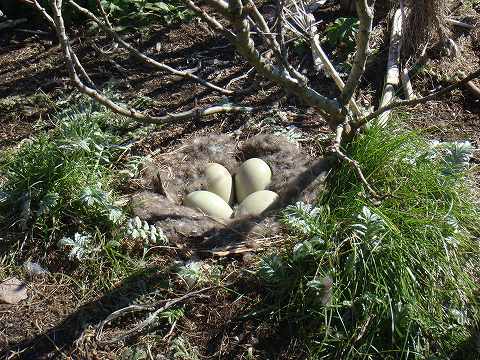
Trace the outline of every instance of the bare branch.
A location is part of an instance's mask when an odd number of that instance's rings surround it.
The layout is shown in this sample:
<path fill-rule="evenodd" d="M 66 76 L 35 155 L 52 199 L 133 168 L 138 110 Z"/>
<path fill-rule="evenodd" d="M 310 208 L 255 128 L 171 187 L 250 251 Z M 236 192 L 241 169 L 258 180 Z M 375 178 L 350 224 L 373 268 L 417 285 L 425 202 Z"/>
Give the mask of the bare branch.
<path fill-rule="evenodd" d="M 357 161 L 347 156 L 341 149 L 341 143 L 344 131 L 345 124 L 339 124 L 336 129 L 336 134 L 334 146 L 334 152 L 341 160 L 345 161 L 352 166 L 361 182 L 363 183 L 367 190 L 374 199 L 381 199 L 382 197 L 378 195 L 376 191 L 370 185 L 364 175 Z"/>
<path fill-rule="evenodd" d="M 0 30 L 1 30 L 14 27 L 20 24 L 27 22 L 27 19 L 25 18 L 19 18 L 21 19 L 11 20 L 7 20 L 0 23 Z"/>
<path fill-rule="evenodd" d="M 370 35 L 372 30 L 373 16 L 373 12 L 368 5 L 367 0 L 356 0 L 357 15 L 358 14 L 360 23 L 357 38 L 357 48 L 353 63 L 352 69 L 344 88 L 340 97 L 340 103 L 347 104 L 352 98 L 354 93 L 365 70 L 365 66 L 367 58 L 368 52 Z"/>
<path fill-rule="evenodd" d="M 357 174 L 358 177 L 364 185 L 371 196 L 375 199 L 381 198 L 377 193 L 371 186 L 366 179 L 357 161 L 350 158 L 342 151 L 340 146 L 343 132 L 344 130 L 344 125 L 338 125 L 336 133 L 336 137 L 334 147 L 334 151 L 341 160 L 346 161 L 350 165 L 351 165 Z"/>
<path fill-rule="evenodd" d="M 402 41 L 403 18 L 401 9 L 399 8 L 395 13 L 393 18 L 387 67 L 382 95 L 379 106 L 382 107 L 392 102 L 395 95 L 395 87 L 399 85 L 400 81 L 400 56 Z M 379 119 L 379 123 L 384 126 L 387 122 L 389 117 L 389 112 L 387 111 L 382 114 Z"/>
<path fill-rule="evenodd" d="M 176 75 L 194 80 L 205 86 L 227 95 L 233 95 L 234 91 L 225 89 L 209 82 L 187 71 L 183 71 L 175 69 L 163 63 L 158 62 L 152 58 L 145 55 L 125 41 L 120 37 L 116 31 L 114 31 L 111 25 L 106 25 L 102 22 L 91 12 L 87 9 L 78 5 L 74 0 L 69 0 L 69 3 L 100 26 L 103 30 L 113 36 L 119 45 L 141 60 L 145 63 L 159 69 L 168 71 Z"/>
<path fill-rule="evenodd" d="M 190 8 L 192 10 L 205 20 L 208 24 L 218 31 L 222 32 L 223 33 L 231 40 L 232 40 L 236 37 L 235 36 L 232 32 L 228 31 L 213 17 L 208 14 L 201 8 L 194 4 L 193 1 L 189 0 L 184 0 L 186 3 Z"/>
<path fill-rule="evenodd" d="M 327 72 L 334 81 L 340 91 L 344 90 L 345 85 L 343 81 L 326 54 L 323 50 L 320 44 L 319 36 L 316 32 L 316 26 L 312 25 L 310 31 L 311 44 L 312 50 L 312 54 L 314 58 L 314 63 L 317 58 L 323 63 Z M 352 111 L 357 117 L 361 117 L 362 113 L 360 109 L 353 98 L 352 96 L 349 101 L 349 106 Z"/>
<path fill-rule="evenodd" d="M 408 70 L 404 67 L 401 72 L 400 74 L 402 85 L 404 92 L 404 94 L 407 100 L 410 100 L 415 98 L 415 96 L 411 82 Z"/>
<path fill-rule="evenodd" d="M 72 58 L 72 50 L 69 44 L 69 41 L 65 31 L 64 21 L 61 12 L 61 6 L 62 0 L 53 0 L 52 6 L 57 33 L 71 79 L 78 90 L 96 100 L 118 114 L 132 118 L 140 122 L 146 123 L 161 124 L 168 122 L 177 122 L 188 119 L 220 113 L 231 112 L 239 112 L 252 111 L 253 109 L 249 107 L 244 107 L 228 105 L 211 106 L 199 109 L 194 109 L 182 112 L 170 114 L 163 116 L 150 116 L 138 111 L 139 110 L 124 107 L 117 104 L 106 97 L 98 91 L 83 84 L 78 75 L 75 69 L 74 62 Z"/>
<path fill-rule="evenodd" d="M 338 102 L 323 96 L 307 85 L 299 82 L 298 80 L 290 76 L 277 67 L 272 64 L 256 50 L 255 45 L 250 35 L 250 25 L 247 18 L 242 4 L 240 0 L 231 0 L 227 18 L 230 22 L 236 36 L 232 42 L 235 46 L 238 52 L 256 69 L 257 73 L 269 80 L 277 84 L 286 90 L 297 96 L 301 99 L 308 105 L 314 107 L 323 113 L 328 115 L 333 124 L 342 118 Z M 212 6 L 217 0 L 206 0 L 206 3 Z"/>
<path fill-rule="evenodd" d="M 132 337 L 139 334 L 150 325 L 157 320 L 158 315 L 175 305 L 193 297 L 204 296 L 201 294 L 213 288 L 212 287 L 208 287 L 196 291 L 190 292 L 177 298 L 166 301 L 163 301 L 156 304 L 148 305 L 131 305 L 113 312 L 98 325 L 96 332 L 96 340 L 101 343 L 105 344 L 109 344 L 121 341 Z M 147 311 L 151 311 L 150 315 L 143 321 L 131 329 L 124 331 L 121 335 L 108 339 L 102 339 L 103 331 L 105 325 L 127 314 L 131 314 L 137 312 L 144 312 Z M 160 306 L 161 303 L 165 303 L 164 304 Z"/>
<path fill-rule="evenodd" d="M 458 88 L 465 85 L 472 80 L 480 77 L 480 70 L 477 70 L 459 81 L 451 85 L 437 91 L 427 96 L 415 99 L 409 100 L 398 101 L 390 103 L 373 112 L 367 116 L 361 119 L 356 123 L 354 124 L 355 130 L 361 127 L 370 121 L 376 118 L 385 112 L 399 107 L 406 106 L 413 106 L 437 99 L 437 98 Z"/>
<path fill-rule="evenodd" d="M 307 83 L 307 78 L 293 68 L 286 58 L 282 54 L 280 46 L 262 14 L 260 12 L 257 7 L 252 0 L 248 0 L 248 7 L 244 9 L 251 15 L 252 19 L 252 23 L 260 29 L 260 34 L 265 40 L 269 47 L 273 52 L 278 60 L 283 66 L 288 73 L 302 83 Z"/>
<path fill-rule="evenodd" d="M 465 23 L 460 21 L 449 18 L 447 18 L 446 21 L 448 23 L 452 25 L 453 25 L 465 28 L 470 30 L 475 28 L 475 26 L 470 24 Z"/>

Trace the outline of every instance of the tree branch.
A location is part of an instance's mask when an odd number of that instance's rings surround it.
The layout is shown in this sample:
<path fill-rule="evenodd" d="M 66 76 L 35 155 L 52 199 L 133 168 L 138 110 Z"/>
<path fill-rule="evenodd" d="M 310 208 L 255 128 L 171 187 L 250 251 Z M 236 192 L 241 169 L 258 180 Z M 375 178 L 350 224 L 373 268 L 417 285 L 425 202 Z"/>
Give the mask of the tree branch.
<path fill-rule="evenodd" d="M 55 26 L 70 76 L 76 88 L 82 93 L 96 100 L 114 112 L 118 114 L 132 118 L 140 122 L 150 124 L 162 124 L 168 122 L 177 122 L 188 119 L 220 113 L 231 112 L 239 112 L 252 111 L 253 109 L 249 107 L 244 107 L 228 105 L 211 106 L 199 109 L 194 109 L 182 112 L 175 113 L 162 116 L 150 116 L 142 113 L 135 109 L 128 108 L 117 104 L 106 97 L 98 91 L 83 84 L 75 70 L 74 62 L 72 58 L 72 50 L 65 30 L 64 21 L 61 12 L 62 0 L 53 0 L 52 4 Z"/>
<path fill-rule="evenodd" d="M 328 116 L 334 123 L 341 122 L 342 116 L 338 102 L 323 96 L 307 85 L 300 82 L 269 62 L 256 50 L 255 45 L 250 35 L 250 26 L 248 21 L 242 4 L 240 0 L 231 0 L 229 4 L 228 19 L 236 36 L 232 42 L 235 46 L 238 52 L 256 69 L 257 73 L 277 84 L 285 90 L 290 92 L 303 100 L 306 104 L 315 108 Z M 206 3 L 212 6 L 217 0 L 206 0 Z"/>
<path fill-rule="evenodd" d="M 376 118 L 385 112 L 399 107 L 406 106 L 413 106 L 437 99 L 437 98 L 458 88 L 465 85 L 472 80 L 480 77 L 480 70 L 477 70 L 459 81 L 451 85 L 437 91 L 427 96 L 415 99 L 409 100 L 398 101 L 390 103 L 384 106 L 373 112 L 367 116 L 361 119 L 356 123 L 354 123 L 354 128 L 357 129 L 363 126 L 373 119 Z"/>
<path fill-rule="evenodd" d="M 373 16 L 373 12 L 368 5 L 367 0 L 356 0 L 357 13 L 360 21 L 359 30 L 357 37 L 357 48 L 350 74 L 340 97 L 340 102 L 343 104 L 347 104 L 352 98 L 355 91 L 364 72 L 368 54 L 370 34 L 372 30 Z"/>
<path fill-rule="evenodd" d="M 320 44 L 319 36 L 316 32 L 316 26 L 311 26 L 310 33 L 312 52 L 314 59 L 314 61 L 319 58 L 325 67 L 326 71 L 334 81 L 337 86 L 339 90 L 343 92 L 345 85 L 343 81 L 326 54 L 323 50 Z M 360 109 L 353 98 L 352 96 L 348 101 L 351 110 L 357 117 L 361 117 L 362 113 Z"/>
<path fill-rule="evenodd" d="M 102 22 L 91 12 L 87 9 L 79 5 L 74 0 L 68 0 L 70 4 L 100 26 L 102 30 L 113 36 L 120 46 L 129 51 L 133 55 L 141 60 L 145 63 L 150 65 L 158 69 L 169 71 L 175 75 L 191 79 L 203 85 L 226 95 L 231 95 L 235 93 L 234 91 L 225 89 L 209 82 L 187 71 L 181 71 L 173 68 L 163 63 L 158 62 L 152 58 L 147 56 L 122 39 L 107 20 L 107 26 Z"/>
<path fill-rule="evenodd" d="M 347 162 L 351 166 L 352 166 L 361 182 L 363 183 L 367 190 L 374 199 L 381 199 L 382 197 L 377 194 L 377 193 L 371 186 L 366 179 L 361 169 L 359 164 L 356 160 L 352 159 L 345 154 L 341 149 L 341 144 L 344 132 L 345 124 L 339 124 L 336 129 L 336 133 L 335 142 L 333 147 L 334 149 L 334 153 L 342 160 Z"/>

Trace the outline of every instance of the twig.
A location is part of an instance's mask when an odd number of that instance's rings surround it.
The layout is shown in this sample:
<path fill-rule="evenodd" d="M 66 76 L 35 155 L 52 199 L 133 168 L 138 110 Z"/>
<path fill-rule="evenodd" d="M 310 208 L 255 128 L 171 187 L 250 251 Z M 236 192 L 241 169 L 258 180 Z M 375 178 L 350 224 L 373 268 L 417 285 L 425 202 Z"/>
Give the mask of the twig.
<path fill-rule="evenodd" d="M 297 79 L 301 83 L 307 83 L 307 79 L 301 73 L 294 69 L 288 61 L 282 54 L 281 48 L 274 35 L 268 26 L 266 21 L 263 16 L 258 9 L 253 0 L 247 0 L 248 4 L 248 10 L 252 15 L 254 22 L 253 22 L 260 30 L 260 34 L 265 38 L 267 43 L 269 47 L 273 52 L 278 60 L 282 65 L 285 70 L 293 77 Z"/>
<path fill-rule="evenodd" d="M 449 18 L 447 18 L 446 21 L 448 23 L 452 25 L 453 25 L 466 28 L 469 29 L 473 29 L 476 27 L 473 25 L 469 24 L 456 20 Z"/>
<path fill-rule="evenodd" d="M 171 327 L 168 333 L 164 336 L 162 340 L 165 340 L 169 338 L 172 334 L 175 327 L 177 323 L 177 320 L 175 320 L 171 326 Z"/>
<path fill-rule="evenodd" d="M 464 84 L 464 87 L 470 90 L 476 97 L 480 99 L 480 88 L 476 86 L 473 82 L 474 81 L 469 81 Z M 465 73 L 463 71 L 460 71 L 458 76 L 465 77 Z"/>
<path fill-rule="evenodd" d="M 19 18 L 21 19 L 11 20 L 7 20 L 3 22 L 0 23 L 0 30 L 1 30 L 14 27 L 20 24 L 27 22 L 27 19 L 25 18 Z"/>
<path fill-rule="evenodd" d="M 254 68 L 250 68 L 247 72 L 240 76 L 236 77 L 232 79 L 227 83 L 226 88 L 230 88 L 232 84 L 240 80 L 248 77 L 250 73 L 254 70 Z"/>
<path fill-rule="evenodd" d="M 311 39 L 312 54 L 314 58 L 314 63 L 317 62 L 318 64 L 318 58 L 323 63 L 327 72 L 331 77 L 341 92 L 344 90 L 345 84 L 331 62 L 330 61 L 320 45 L 319 36 L 314 30 L 317 27 L 312 27 L 310 35 Z M 360 109 L 353 98 L 354 97 L 350 97 L 349 102 L 349 106 L 352 111 L 356 116 L 361 117 L 362 113 Z"/>
<path fill-rule="evenodd" d="M 175 69 L 163 63 L 157 61 L 141 52 L 125 41 L 112 27 L 106 16 L 106 13 L 103 11 L 105 21 L 107 25 L 102 22 L 91 12 L 87 9 L 78 5 L 74 0 L 69 0 L 69 3 L 92 20 L 93 21 L 100 26 L 100 28 L 112 36 L 119 45 L 141 60 L 145 63 L 159 69 L 168 71 L 176 75 L 194 80 L 203 85 L 226 95 L 231 95 L 235 93 L 234 91 L 225 89 L 209 82 L 195 75 L 188 71 L 183 71 Z"/>
<path fill-rule="evenodd" d="M 355 91 L 364 72 L 367 59 L 369 44 L 373 21 L 373 10 L 368 5 L 367 0 L 357 0 L 356 3 L 357 12 L 360 23 L 357 38 L 356 52 L 355 55 L 352 68 L 344 88 L 341 93 L 340 100 L 343 104 L 347 104 L 353 97 Z"/>
<path fill-rule="evenodd" d="M 428 102 L 437 98 L 440 96 L 467 84 L 470 81 L 480 77 L 480 70 L 477 70 L 459 81 L 455 83 L 437 91 L 427 96 L 415 99 L 409 100 L 400 101 L 392 102 L 371 113 L 354 124 L 354 128 L 357 129 L 361 127 L 373 119 L 376 118 L 385 112 L 402 106 L 412 106 Z"/>
<path fill-rule="evenodd" d="M 54 20 L 57 33 L 70 76 L 76 88 L 82 93 L 94 99 L 104 105 L 115 113 L 126 116 L 146 124 L 163 124 L 167 122 L 177 122 L 198 117 L 206 116 L 220 113 L 253 111 L 253 108 L 249 107 L 236 106 L 227 104 L 225 105 L 209 106 L 204 108 L 196 108 L 186 111 L 168 114 L 163 116 L 153 116 L 147 115 L 135 109 L 119 105 L 108 98 L 94 88 L 86 86 L 80 79 L 75 68 L 75 58 L 72 54 L 73 52 L 66 34 L 63 18 L 61 12 L 61 6 L 62 0 L 55 0 L 51 2 L 54 16 Z"/>
<path fill-rule="evenodd" d="M 371 196 L 375 199 L 379 200 L 383 198 L 383 196 L 379 196 L 376 191 L 372 188 L 366 179 L 357 161 L 347 156 L 341 149 L 341 144 L 345 125 L 343 124 L 337 125 L 335 141 L 333 148 L 334 148 L 334 152 L 341 160 L 345 161 L 350 165 L 351 165 L 357 174 L 358 177 L 364 185 Z"/>
<path fill-rule="evenodd" d="M 152 324 L 160 313 L 185 300 L 194 297 L 199 296 L 203 293 L 212 288 L 213 287 L 209 287 L 188 293 L 180 297 L 166 301 L 164 305 L 159 306 L 159 303 L 148 305 L 131 305 L 113 312 L 98 325 L 96 333 L 96 339 L 99 343 L 108 344 L 115 343 L 139 334 L 146 328 Z M 105 325 L 127 314 L 138 312 L 143 312 L 145 311 L 152 311 L 150 315 L 144 320 L 131 329 L 124 331 L 121 335 L 108 339 L 102 339 L 103 331 Z"/>
<path fill-rule="evenodd" d="M 45 31 L 39 30 L 21 29 L 15 29 L 15 31 L 29 34 L 40 35 L 49 35 L 51 34 Z"/>

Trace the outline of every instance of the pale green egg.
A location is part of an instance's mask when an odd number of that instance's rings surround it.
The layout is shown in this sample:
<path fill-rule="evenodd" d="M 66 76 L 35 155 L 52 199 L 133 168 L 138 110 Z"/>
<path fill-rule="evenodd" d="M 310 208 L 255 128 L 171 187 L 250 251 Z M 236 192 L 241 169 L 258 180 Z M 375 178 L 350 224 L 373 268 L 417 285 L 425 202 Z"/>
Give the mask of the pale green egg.
<path fill-rule="evenodd" d="M 218 195 L 208 191 L 194 191 L 186 196 L 184 200 L 184 205 L 191 208 L 199 210 L 206 215 L 217 218 L 222 219 L 227 219 L 231 217 L 233 212 L 232 208 Z"/>
<path fill-rule="evenodd" d="M 247 196 L 242 202 L 236 210 L 235 215 L 237 217 L 245 216 L 250 215 L 254 216 L 262 214 L 266 210 L 267 210 L 278 200 L 279 196 L 274 192 L 267 190 L 262 190 L 253 193 Z"/>
<path fill-rule="evenodd" d="M 206 166 L 205 173 L 207 181 L 207 190 L 218 195 L 226 202 L 230 204 L 233 202 L 233 194 L 232 177 L 228 170 L 223 166 L 219 164 L 215 163 L 211 163 Z"/>
<path fill-rule="evenodd" d="M 235 189 L 238 202 L 242 202 L 247 196 L 257 191 L 264 190 L 270 184 L 272 177 L 272 173 L 270 168 L 266 162 L 258 158 L 251 158 L 242 164 L 235 176 Z"/>

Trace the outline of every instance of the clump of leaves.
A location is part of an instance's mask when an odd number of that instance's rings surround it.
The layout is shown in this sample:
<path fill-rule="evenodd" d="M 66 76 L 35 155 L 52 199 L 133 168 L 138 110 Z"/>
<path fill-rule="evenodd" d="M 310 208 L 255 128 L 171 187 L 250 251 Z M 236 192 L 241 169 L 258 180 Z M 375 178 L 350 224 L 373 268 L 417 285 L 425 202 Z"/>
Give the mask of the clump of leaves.
<path fill-rule="evenodd" d="M 75 233 L 73 238 L 68 237 L 64 237 L 58 241 L 58 246 L 62 249 L 69 250 L 68 256 L 71 260 L 75 259 L 80 261 L 91 255 L 94 251 L 92 244 L 92 236 L 89 234 L 85 234 Z"/>
<path fill-rule="evenodd" d="M 327 27 L 325 31 L 326 37 L 328 44 L 332 47 L 338 47 L 342 52 L 346 53 L 350 53 L 355 50 L 356 39 L 356 35 L 358 31 L 359 26 L 359 22 L 357 18 L 351 17 L 343 17 L 337 19 L 331 24 Z"/>
<path fill-rule="evenodd" d="M 308 342 L 312 358 L 330 358 L 357 359 L 361 353 L 364 358 L 447 358 L 467 344 L 480 320 L 477 286 L 472 275 L 480 265 L 480 251 L 478 219 L 480 212 L 470 186 L 468 159 L 472 149 L 465 143 L 452 143 L 433 146 L 415 133 L 372 126 L 345 149 L 351 157 L 359 161 L 367 179 L 378 191 L 389 195 L 379 203 L 368 202 L 365 190 L 348 164 L 342 164 L 329 176 L 327 188 L 316 205 L 299 203 L 286 209 L 282 219 L 297 240 L 289 250 L 267 258 L 260 263 L 258 274 L 268 284 L 278 308 L 275 313 L 284 321 L 290 318 L 300 325 L 301 332 Z M 458 357 L 468 359 L 471 354 L 465 353 Z"/>
<path fill-rule="evenodd" d="M 163 1 L 151 0 L 101 0 L 102 5 L 106 11 L 118 20 L 121 24 L 126 25 L 133 22 L 137 23 L 147 24 L 152 21 L 160 19 L 163 23 L 168 24 L 183 22 L 188 21 L 193 18 L 193 14 L 181 1 L 175 0 L 167 0 Z M 93 3 L 91 7 L 96 7 Z M 95 3 L 97 0 L 91 0 Z M 121 28 L 116 29 L 121 31 Z"/>

